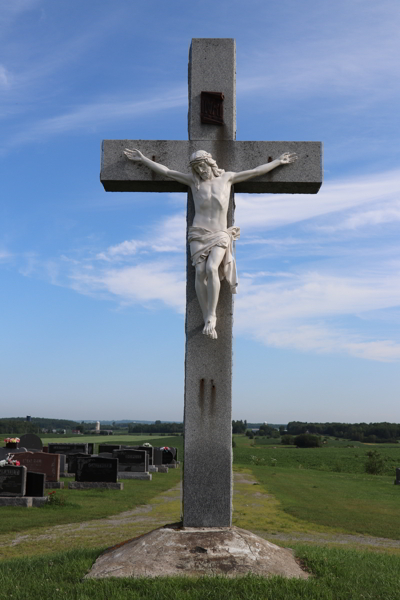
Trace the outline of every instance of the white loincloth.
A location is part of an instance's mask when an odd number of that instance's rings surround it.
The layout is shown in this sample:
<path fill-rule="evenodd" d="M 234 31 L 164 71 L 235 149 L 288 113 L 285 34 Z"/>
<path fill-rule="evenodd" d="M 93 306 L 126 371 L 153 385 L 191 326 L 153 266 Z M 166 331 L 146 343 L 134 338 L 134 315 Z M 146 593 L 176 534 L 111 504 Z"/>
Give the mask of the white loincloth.
<path fill-rule="evenodd" d="M 220 280 L 225 278 L 230 286 L 232 295 L 237 293 L 238 279 L 235 259 L 233 253 L 233 242 L 240 237 L 240 227 L 231 227 L 225 230 L 213 231 L 201 227 L 191 226 L 188 231 L 188 243 L 197 242 L 201 243 L 201 249 L 191 255 L 193 266 L 207 259 L 213 247 L 220 247 L 226 249 L 224 257 L 219 266 L 219 274 Z"/>

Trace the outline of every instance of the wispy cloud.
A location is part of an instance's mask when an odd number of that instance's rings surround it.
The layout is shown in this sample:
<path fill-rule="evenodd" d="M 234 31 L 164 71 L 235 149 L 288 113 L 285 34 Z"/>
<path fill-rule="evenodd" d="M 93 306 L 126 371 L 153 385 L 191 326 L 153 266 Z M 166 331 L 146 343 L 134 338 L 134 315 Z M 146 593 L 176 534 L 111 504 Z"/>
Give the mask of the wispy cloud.
<path fill-rule="evenodd" d="M 147 253 L 150 251 L 157 253 L 179 252 L 184 254 L 185 246 L 185 239 L 186 217 L 184 213 L 180 212 L 164 219 L 162 222 L 152 227 L 147 237 L 141 240 L 128 240 L 116 245 L 110 247 L 105 251 L 97 254 L 97 258 L 101 260 L 112 261 L 119 261 L 135 255 L 140 252 Z"/>
<path fill-rule="evenodd" d="M 185 280 L 183 270 L 177 269 L 175 264 L 165 261 L 160 261 L 119 268 L 106 268 L 93 273 L 83 270 L 77 270 L 69 276 L 72 288 L 82 294 L 94 295 L 98 292 L 102 294 L 106 293 L 116 298 L 121 305 L 127 305 L 139 303 L 149 308 L 155 305 L 165 305 L 183 314 L 185 303 Z"/>
<path fill-rule="evenodd" d="M 252 279 L 242 278 L 242 289 L 235 302 L 235 326 L 240 334 L 251 337 L 267 345 L 321 353 L 339 352 L 358 357 L 381 361 L 389 361 L 400 360 L 400 343 L 392 339 L 376 339 L 376 335 L 369 335 L 364 331 L 360 333 L 357 326 L 357 317 L 367 312 L 371 319 L 371 311 L 389 309 L 400 305 L 400 276 L 395 281 L 386 274 L 379 278 L 375 273 L 357 278 L 331 277 L 315 272 L 296 276 L 290 279 L 285 277 L 271 283 L 257 283 Z M 345 327 L 341 323 L 341 318 L 353 319 L 353 328 Z M 256 321 L 253 314 L 257 314 Z"/>
<path fill-rule="evenodd" d="M 136 101 L 128 100 L 123 101 L 119 100 L 89 103 L 77 107 L 66 113 L 53 117 L 39 120 L 28 126 L 14 135 L 6 142 L 5 147 L 13 147 L 30 142 L 41 140 L 57 135 L 75 133 L 79 131 L 87 131 L 111 121 L 137 118 L 149 113 L 153 113 L 184 105 L 187 101 L 187 95 L 181 88 L 167 95 L 159 96 L 150 100 L 140 100 Z"/>
<path fill-rule="evenodd" d="M 274 229 L 278 227 L 330 214 L 337 213 L 360 207 L 369 203 L 386 202 L 386 209 L 397 211 L 400 186 L 400 170 L 396 169 L 383 173 L 372 174 L 363 176 L 325 183 L 317 195 L 236 195 L 236 222 L 244 229 Z M 359 219 L 360 227 L 363 219 Z"/>

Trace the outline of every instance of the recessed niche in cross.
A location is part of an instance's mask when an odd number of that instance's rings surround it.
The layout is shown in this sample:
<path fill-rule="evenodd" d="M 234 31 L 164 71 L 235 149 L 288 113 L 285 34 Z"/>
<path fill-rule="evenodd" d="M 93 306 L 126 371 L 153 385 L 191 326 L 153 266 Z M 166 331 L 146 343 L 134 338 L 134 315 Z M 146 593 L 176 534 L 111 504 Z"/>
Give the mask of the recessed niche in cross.
<path fill-rule="evenodd" d="M 234 226 L 234 191 L 252 193 L 317 193 L 322 183 L 322 144 L 318 142 L 278 142 L 236 141 L 235 42 L 231 39 L 193 39 L 189 59 L 189 141 L 103 140 L 101 178 L 106 191 L 188 192 L 187 224 L 188 228 L 186 336 L 184 430 L 183 525 L 197 527 L 222 527 L 231 525 L 232 503 L 232 465 L 231 412 L 233 292 L 237 291 L 237 281 L 232 249 L 234 240 L 239 237 L 239 228 Z M 204 122 L 204 91 L 218 94 L 224 109 L 213 111 L 219 117 L 216 123 Z M 218 273 L 225 277 L 221 282 Z"/>

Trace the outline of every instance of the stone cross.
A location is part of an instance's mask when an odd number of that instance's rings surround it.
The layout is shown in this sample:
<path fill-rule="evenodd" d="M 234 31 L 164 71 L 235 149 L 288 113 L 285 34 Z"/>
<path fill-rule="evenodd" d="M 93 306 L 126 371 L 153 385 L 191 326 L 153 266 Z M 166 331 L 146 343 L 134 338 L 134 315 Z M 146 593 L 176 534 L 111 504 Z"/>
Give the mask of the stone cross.
<path fill-rule="evenodd" d="M 322 145 L 318 142 L 268 142 L 236 141 L 235 44 L 234 39 L 193 39 L 189 57 L 189 110 L 188 119 L 189 141 L 119 140 L 104 140 L 102 148 L 101 180 L 106 191 L 188 192 L 187 225 L 191 226 L 194 216 L 194 206 L 191 191 L 183 184 L 155 173 L 144 165 L 128 161 L 123 153 L 125 148 L 137 148 L 152 160 L 184 173 L 189 171 L 189 158 L 195 151 L 204 150 L 210 153 L 222 169 L 237 172 L 247 170 L 271 161 L 285 152 L 297 153 L 298 162 L 274 170 L 264 175 L 235 185 L 235 192 L 260 193 L 317 193 L 322 183 Z M 233 301 L 229 286 L 224 279 L 222 283 L 217 309 L 218 339 L 212 340 L 202 334 L 203 316 L 195 293 L 195 273 L 188 248 L 187 253 L 186 331 L 184 427 L 183 522 L 184 527 L 229 527 L 232 523 L 232 347 Z M 232 191 L 227 227 L 232 226 L 234 218 L 234 195 Z"/>

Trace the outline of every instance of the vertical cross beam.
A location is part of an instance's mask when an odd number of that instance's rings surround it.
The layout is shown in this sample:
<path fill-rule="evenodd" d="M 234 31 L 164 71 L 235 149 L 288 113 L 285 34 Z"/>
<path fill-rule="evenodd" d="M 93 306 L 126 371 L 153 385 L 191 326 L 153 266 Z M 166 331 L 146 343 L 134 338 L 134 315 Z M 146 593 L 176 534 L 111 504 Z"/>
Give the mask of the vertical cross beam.
<path fill-rule="evenodd" d="M 184 426 L 183 523 L 184 527 L 222 527 L 231 525 L 232 519 L 232 350 L 233 298 L 226 280 L 222 281 L 217 311 L 217 322 L 218 340 L 212 340 L 202 334 L 204 323 L 195 290 L 195 272 L 188 247 L 187 256 L 185 387 Z M 193 39 L 189 57 L 189 113 L 188 118 L 189 140 L 213 140 L 218 145 L 218 140 L 234 140 L 236 136 L 235 55 L 235 41 L 231 39 Z M 224 94 L 223 107 L 224 125 L 205 124 L 201 122 L 201 92 L 220 92 Z M 188 192 L 187 227 L 191 226 L 194 218 L 194 207 L 192 195 Z M 233 224 L 234 200 L 232 193 L 228 218 L 228 228 Z M 200 141 L 196 149 L 202 149 Z"/>

